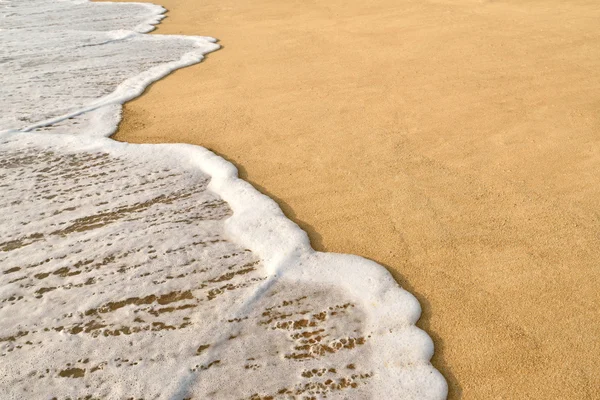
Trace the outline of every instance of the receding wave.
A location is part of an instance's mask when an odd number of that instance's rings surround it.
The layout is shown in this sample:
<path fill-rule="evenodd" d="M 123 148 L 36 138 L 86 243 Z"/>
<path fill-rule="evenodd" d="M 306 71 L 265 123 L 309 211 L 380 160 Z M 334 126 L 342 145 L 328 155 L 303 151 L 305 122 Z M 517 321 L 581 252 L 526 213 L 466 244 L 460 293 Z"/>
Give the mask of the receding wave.
<path fill-rule="evenodd" d="M 128 398 L 195 399 L 380 398 L 436 399 L 446 397 L 446 381 L 429 363 L 434 348 L 428 336 L 414 325 L 421 311 L 416 299 L 397 285 L 385 268 L 359 257 L 312 251 L 306 234 L 286 218 L 274 202 L 237 177 L 236 168 L 204 148 L 186 145 L 131 145 L 104 138 L 116 129 L 122 103 L 140 94 L 149 83 L 182 66 L 200 61 L 205 53 L 218 48 L 213 38 L 143 35 L 161 19 L 162 8 L 140 4 L 113 4 L 47 0 L 9 1 L 0 1 L 2 86 L 0 125 L 0 188 L 0 361 L 3 367 L 0 388 L 12 398 Z"/>

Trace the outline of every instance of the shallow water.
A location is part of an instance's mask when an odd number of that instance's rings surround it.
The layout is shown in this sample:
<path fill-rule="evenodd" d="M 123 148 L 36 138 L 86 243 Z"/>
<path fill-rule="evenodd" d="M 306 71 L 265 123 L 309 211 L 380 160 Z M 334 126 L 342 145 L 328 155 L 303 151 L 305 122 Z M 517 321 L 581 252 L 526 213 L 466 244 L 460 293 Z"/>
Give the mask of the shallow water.
<path fill-rule="evenodd" d="M 5 73 L 1 77 L 0 156 L 0 233 L 0 355 L 3 367 L 0 388 L 12 398 L 303 398 L 444 398 L 446 381 L 428 362 L 434 348 L 428 335 L 414 326 L 421 310 L 415 298 L 399 287 L 383 267 L 358 257 L 313 252 L 305 233 L 284 217 L 275 203 L 238 178 L 232 165 L 203 148 L 181 145 L 130 145 L 99 137 L 113 132 L 120 117 L 120 104 L 140 93 L 146 85 L 174 69 L 201 60 L 203 54 L 217 48 L 212 39 L 141 35 L 160 19 L 160 7 L 140 5 L 38 0 L 0 3 L 2 51 L 0 57 Z"/>

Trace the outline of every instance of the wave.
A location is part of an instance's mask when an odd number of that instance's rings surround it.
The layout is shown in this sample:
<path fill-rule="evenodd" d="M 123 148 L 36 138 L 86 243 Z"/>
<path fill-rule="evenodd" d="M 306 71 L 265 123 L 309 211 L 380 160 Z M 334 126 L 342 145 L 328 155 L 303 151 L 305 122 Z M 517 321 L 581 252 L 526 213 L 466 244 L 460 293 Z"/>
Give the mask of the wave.
<path fill-rule="evenodd" d="M 0 135 L 2 188 L 0 224 L 0 355 L 5 371 L 0 384 L 12 398 L 66 397 L 135 398 L 380 398 L 429 399 L 446 398 L 446 381 L 429 363 L 434 347 L 428 335 L 414 325 L 421 314 L 417 299 L 399 287 L 384 267 L 357 256 L 316 252 L 311 247 L 306 233 L 285 217 L 276 203 L 239 178 L 234 166 L 202 147 L 187 145 L 134 145 L 105 138 L 116 130 L 122 103 L 141 94 L 146 86 L 173 70 L 202 60 L 203 55 L 218 48 L 213 38 L 142 34 L 160 21 L 164 9 L 153 5 L 78 1 L 29 0 L 0 2 L 2 54 Z"/>

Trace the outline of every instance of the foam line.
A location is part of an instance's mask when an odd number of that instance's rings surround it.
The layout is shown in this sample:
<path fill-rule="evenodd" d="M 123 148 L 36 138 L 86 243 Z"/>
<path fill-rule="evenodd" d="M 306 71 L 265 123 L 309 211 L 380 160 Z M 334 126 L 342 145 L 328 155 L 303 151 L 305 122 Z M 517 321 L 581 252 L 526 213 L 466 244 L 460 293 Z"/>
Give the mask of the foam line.
<path fill-rule="evenodd" d="M 285 216 L 278 205 L 239 177 L 236 167 L 203 147 L 188 145 L 141 145 L 116 142 L 110 138 L 121 117 L 121 104 L 140 95 L 148 85 L 178 68 L 200 62 L 206 53 L 220 48 L 213 38 L 145 34 L 163 18 L 164 8 L 148 4 L 92 3 L 85 0 L 0 1 L 0 15 L 6 28 L 0 34 L 9 55 L 0 55 L 6 69 L 0 83 L 8 95 L 0 97 L 0 142 L 0 174 L 3 178 L 0 225 L 0 355 L 6 368 L 0 384 L 12 398 L 52 396 L 118 398 L 130 397 L 183 398 L 287 398 L 291 397 L 441 399 L 447 396 L 446 379 L 429 363 L 435 347 L 428 335 L 414 325 L 422 312 L 417 299 L 398 285 L 384 266 L 357 256 L 313 251 L 306 233 Z"/>

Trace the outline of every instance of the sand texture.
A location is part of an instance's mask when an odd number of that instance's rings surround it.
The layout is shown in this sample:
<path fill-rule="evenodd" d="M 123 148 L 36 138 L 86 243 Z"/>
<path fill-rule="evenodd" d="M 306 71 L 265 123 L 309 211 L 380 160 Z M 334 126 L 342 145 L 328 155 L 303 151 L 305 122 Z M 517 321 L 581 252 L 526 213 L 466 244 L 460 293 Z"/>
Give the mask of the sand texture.
<path fill-rule="evenodd" d="M 433 363 L 449 380 L 451 399 L 600 398 L 600 250 L 600 5 L 594 0 L 501 1 L 333 0 L 327 2 L 256 0 L 160 0 L 170 11 L 156 33 L 209 35 L 219 38 L 223 48 L 199 65 L 180 70 L 150 88 L 144 96 L 127 104 L 117 139 L 130 142 L 185 142 L 203 145 L 237 164 L 243 177 L 280 203 L 286 214 L 308 232 L 316 250 L 359 254 L 387 266 L 403 286 L 418 297 L 425 312 L 419 324 L 437 343 Z"/>

